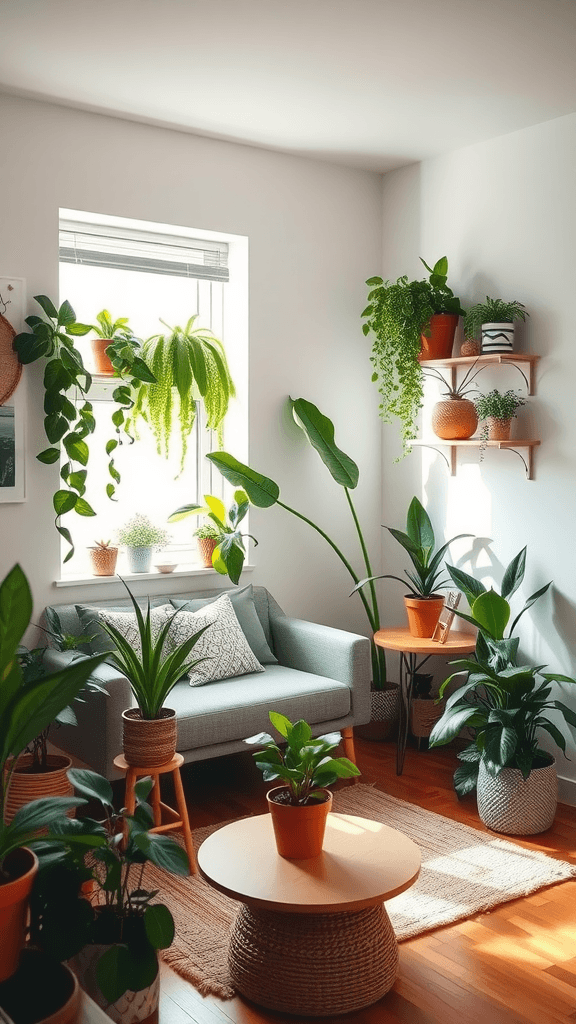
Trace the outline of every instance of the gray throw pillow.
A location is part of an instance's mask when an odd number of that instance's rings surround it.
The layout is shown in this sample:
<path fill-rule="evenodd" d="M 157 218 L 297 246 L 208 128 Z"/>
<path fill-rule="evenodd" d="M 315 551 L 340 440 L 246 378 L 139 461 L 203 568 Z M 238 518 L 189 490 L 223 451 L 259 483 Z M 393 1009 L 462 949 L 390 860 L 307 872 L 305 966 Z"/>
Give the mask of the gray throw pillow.
<path fill-rule="evenodd" d="M 260 664 L 274 664 L 278 662 L 268 643 L 254 604 L 253 589 L 251 584 L 239 590 L 226 592 L 231 601 L 242 630 L 251 649 Z M 220 595 L 216 595 L 212 598 L 184 599 L 171 599 L 172 605 L 176 608 L 181 608 L 186 611 L 195 612 L 219 599 Z"/>
<path fill-rule="evenodd" d="M 110 652 L 116 647 L 111 639 L 102 627 L 99 612 L 112 613 L 134 613 L 130 600 L 126 603 L 121 605 L 91 606 L 87 605 L 74 605 L 78 616 L 83 634 L 92 638 L 86 649 L 91 656 Z M 160 605 L 166 605 L 166 601 L 157 599 L 151 602 L 152 610 Z M 146 612 L 146 599 L 138 602 L 144 613 Z"/>

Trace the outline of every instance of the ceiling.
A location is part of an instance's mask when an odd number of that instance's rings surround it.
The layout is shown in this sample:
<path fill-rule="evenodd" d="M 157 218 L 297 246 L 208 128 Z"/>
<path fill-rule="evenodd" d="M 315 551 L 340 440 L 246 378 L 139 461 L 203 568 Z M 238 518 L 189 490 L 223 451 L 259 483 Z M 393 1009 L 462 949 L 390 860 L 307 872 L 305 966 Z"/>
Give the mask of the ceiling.
<path fill-rule="evenodd" d="M 0 0 L 0 90 L 195 133 L 382 171 L 576 111 L 576 0 Z"/>

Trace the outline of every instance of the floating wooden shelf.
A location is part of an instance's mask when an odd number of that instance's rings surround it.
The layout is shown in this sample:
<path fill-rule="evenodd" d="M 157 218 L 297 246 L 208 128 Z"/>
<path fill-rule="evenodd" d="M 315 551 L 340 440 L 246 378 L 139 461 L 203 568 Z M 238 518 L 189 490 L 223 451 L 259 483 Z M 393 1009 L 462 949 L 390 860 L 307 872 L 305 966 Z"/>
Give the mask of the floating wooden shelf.
<path fill-rule="evenodd" d="M 452 476 L 456 475 L 457 461 L 457 451 L 458 447 L 467 448 L 477 448 L 484 447 L 511 450 L 521 459 L 525 467 L 527 479 L 533 480 L 533 460 L 534 448 L 541 444 L 540 439 L 512 439 L 503 441 L 491 440 L 484 441 L 480 438 L 474 438 L 463 440 L 449 440 L 439 438 L 417 439 L 410 443 L 414 446 L 427 447 L 437 450 L 443 447 L 451 448 L 450 460 L 441 452 L 450 470 Z M 527 449 L 527 460 L 523 457 L 517 449 Z"/>
<path fill-rule="evenodd" d="M 442 367 L 447 367 L 451 369 L 451 381 L 452 387 L 456 386 L 456 376 L 458 367 L 468 367 L 476 363 L 483 365 L 508 363 L 515 365 L 525 380 L 529 395 L 535 395 L 535 368 L 540 356 L 531 354 L 511 352 L 513 353 L 495 353 L 476 356 L 454 357 L 445 359 L 421 360 L 421 366 Z M 528 364 L 528 377 L 521 368 L 522 364 Z"/>

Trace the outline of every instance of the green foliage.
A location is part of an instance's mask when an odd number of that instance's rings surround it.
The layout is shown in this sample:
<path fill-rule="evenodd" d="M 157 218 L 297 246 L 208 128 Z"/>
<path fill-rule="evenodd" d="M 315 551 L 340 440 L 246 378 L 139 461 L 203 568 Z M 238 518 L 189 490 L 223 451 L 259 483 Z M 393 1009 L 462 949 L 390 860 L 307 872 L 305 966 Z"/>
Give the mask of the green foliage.
<path fill-rule="evenodd" d="M 31 941 L 60 960 L 66 960 L 80 951 L 86 944 L 101 943 L 108 946 L 97 963 L 97 980 L 102 993 L 109 1002 L 114 1002 L 128 989 L 138 991 L 152 983 L 157 973 L 157 950 L 170 947 L 174 934 L 174 919 L 166 906 L 151 902 L 158 893 L 141 888 L 143 866 L 148 861 L 163 869 L 183 876 L 188 874 L 188 860 L 185 852 L 175 840 L 148 831 L 153 825 L 152 810 L 146 801 L 152 785 L 152 778 L 140 779 L 135 785 L 136 807 L 133 815 L 114 811 L 112 787 L 106 779 L 89 770 L 69 770 L 68 777 L 84 800 L 73 799 L 75 804 L 92 800 L 101 804 L 104 812 L 103 820 L 59 818 L 51 823 L 48 838 L 36 844 L 40 867 L 31 898 Z M 91 881 L 95 889 L 90 900 L 82 892 L 81 885 Z M 124 829 L 127 836 L 126 843 L 120 842 Z"/>
<path fill-rule="evenodd" d="M 168 532 L 164 529 L 155 525 L 145 514 L 137 513 L 118 530 L 118 542 L 129 547 L 162 547 L 168 542 L 169 536 Z"/>
<path fill-rule="evenodd" d="M 466 338 L 474 338 L 483 324 L 488 323 L 512 323 L 516 320 L 525 321 L 528 314 L 525 309 L 524 305 L 516 300 L 509 302 L 499 299 L 493 299 L 487 296 L 485 303 L 478 303 L 471 307 L 465 315 L 464 326 L 464 331 Z"/>
<path fill-rule="evenodd" d="M 364 335 L 374 334 L 371 359 L 374 369 L 372 380 L 377 383 L 381 397 L 380 414 L 385 423 L 392 423 L 396 418 L 400 421 L 404 454 L 410 451 L 410 442 L 416 438 L 416 420 L 423 401 L 423 373 L 418 359 L 421 349 L 421 334 L 429 332 L 429 320 L 436 313 L 448 313 L 459 315 L 464 313 L 459 301 L 447 285 L 448 262 L 444 256 L 431 268 L 422 260 L 430 275 L 429 280 L 409 281 L 407 276 L 399 277 L 396 282 L 384 281 L 379 277 L 372 277 L 365 283 L 369 286 L 368 303 L 361 316 L 367 321 L 363 326 Z"/>
<path fill-rule="evenodd" d="M 407 552 L 413 564 L 415 572 L 404 570 L 411 585 L 410 596 L 418 598 L 438 596 L 436 592 L 440 587 L 445 586 L 447 581 L 441 579 L 443 568 L 443 558 L 451 543 L 459 539 L 472 536 L 471 534 L 459 534 L 447 542 L 437 551 L 434 531 L 429 516 L 418 499 L 414 496 L 409 507 L 407 517 L 406 533 L 390 527 L 386 527 L 390 533 L 402 546 Z M 388 578 L 397 580 L 405 585 L 405 579 L 387 574 L 370 577 L 360 581 L 354 589 L 359 590 L 374 580 Z"/>
<path fill-rule="evenodd" d="M 24 750 L 70 703 L 86 683 L 96 666 L 104 660 L 105 655 L 75 661 L 60 672 L 41 676 L 25 681 L 19 659 L 22 638 L 29 625 L 32 612 L 32 598 L 27 580 L 20 566 L 16 564 L 0 585 L 0 878 L 4 859 L 13 850 L 29 842 L 37 829 L 50 823 L 58 809 L 65 810 L 76 806 L 76 801 L 66 798 L 48 798 L 28 804 L 17 813 L 9 826 L 4 821 L 5 802 L 15 761 Z"/>
<path fill-rule="evenodd" d="M 343 488 L 358 537 L 362 556 L 368 577 L 369 591 L 366 595 L 359 588 L 359 594 L 369 622 L 371 637 L 380 627 L 379 609 L 368 552 L 350 492 L 358 484 L 359 470 L 354 461 L 337 447 L 334 439 L 335 433 L 333 423 L 312 404 L 303 399 L 289 399 L 295 422 L 304 432 L 309 442 L 318 454 L 334 480 Z M 228 482 L 235 486 L 242 487 L 251 503 L 260 508 L 267 508 L 276 504 L 308 524 L 328 543 L 345 567 L 356 586 L 361 581 L 351 564 L 327 533 L 306 516 L 280 501 L 280 488 L 274 481 L 243 464 L 226 452 L 210 453 L 207 457 L 217 467 Z M 386 664 L 383 648 L 377 648 L 372 639 L 372 668 L 374 688 L 381 689 L 386 682 Z"/>
<path fill-rule="evenodd" d="M 139 654 L 127 639 L 113 625 L 103 622 L 102 627 L 115 643 L 116 649 L 106 657 L 127 677 L 143 719 L 157 719 L 168 695 L 180 679 L 203 659 L 189 660 L 193 647 L 209 626 L 205 626 L 166 656 L 162 650 L 173 620 L 181 609 L 175 610 L 155 638 L 152 631 L 149 599 L 145 616 L 127 585 L 124 583 L 135 611 L 141 649 Z"/>
<path fill-rule="evenodd" d="M 157 382 L 139 390 L 130 417 L 130 424 L 136 426 L 140 418 L 148 423 L 155 437 L 158 454 L 168 456 L 173 437 L 174 419 L 179 418 L 181 448 L 179 469 L 183 470 L 188 441 L 196 416 L 196 401 L 203 401 L 207 417 L 207 427 L 217 431 L 220 443 L 222 442 L 223 423 L 228 409 L 229 401 L 235 394 L 223 344 L 207 328 L 193 327 L 198 315 L 190 317 L 185 327 L 168 327 L 168 333 L 155 335 L 145 341 L 142 350 L 143 358 Z"/>
<path fill-rule="evenodd" d="M 525 399 L 518 392 L 511 389 L 503 393 L 500 392 L 496 389 L 493 390 L 486 394 L 481 394 L 474 402 L 479 419 L 483 420 L 489 417 L 506 420 L 515 417 L 517 409 L 526 404 Z"/>
<path fill-rule="evenodd" d="M 313 738 L 310 725 L 302 719 L 294 724 L 281 713 L 269 712 L 270 721 L 286 742 L 285 749 L 281 749 L 270 734 L 263 732 L 249 738 L 245 742 L 252 745 L 257 744 L 265 748 L 253 754 L 257 767 L 262 771 L 265 783 L 280 779 L 286 784 L 290 792 L 290 804 L 301 805 L 313 800 L 322 799 L 322 794 L 314 791 L 334 784 L 338 779 L 361 775 L 359 770 L 348 758 L 334 758 L 330 756 L 340 743 L 341 735 L 337 732 Z"/>
<path fill-rule="evenodd" d="M 247 514 L 249 506 L 248 496 L 244 490 L 239 489 L 234 492 L 234 500 L 228 512 L 221 500 L 211 495 L 204 495 L 205 506 L 200 506 L 195 504 L 183 506 L 170 515 L 168 522 L 177 522 L 191 515 L 204 515 L 212 522 L 198 528 L 194 535 L 200 537 L 208 537 L 218 541 L 211 558 L 213 566 L 219 574 L 228 575 L 236 585 L 239 581 L 246 555 L 244 538 L 250 536 L 256 546 L 258 541 L 250 534 L 242 533 L 238 527 Z"/>

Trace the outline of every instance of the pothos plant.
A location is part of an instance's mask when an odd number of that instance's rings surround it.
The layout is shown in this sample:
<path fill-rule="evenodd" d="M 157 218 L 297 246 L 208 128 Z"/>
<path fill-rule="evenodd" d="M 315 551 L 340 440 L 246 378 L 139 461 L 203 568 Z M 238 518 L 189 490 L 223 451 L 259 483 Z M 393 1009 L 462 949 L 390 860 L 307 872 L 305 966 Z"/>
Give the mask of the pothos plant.
<path fill-rule="evenodd" d="M 334 439 L 335 434 L 333 422 L 321 413 L 315 405 L 303 399 L 289 400 L 295 422 L 303 431 L 308 441 L 316 451 L 333 478 L 343 489 L 351 513 L 368 579 L 363 580 L 367 585 L 367 591 L 357 590 L 369 622 L 371 638 L 380 627 L 380 617 L 373 573 L 368 552 L 351 494 L 358 484 L 359 470 L 355 462 L 337 446 Z M 233 485 L 242 487 L 251 503 L 263 509 L 276 504 L 309 525 L 328 543 L 348 572 L 356 586 L 361 583 L 360 578 L 350 562 L 337 545 L 320 526 L 298 511 L 279 500 L 280 489 L 277 483 L 240 462 L 227 452 L 215 452 L 206 456 L 220 471 L 227 481 Z M 386 682 L 386 665 L 384 651 L 371 640 L 372 678 L 374 689 L 382 689 Z"/>
<path fill-rule="evenodd" d="M 235 585 L 239 582 L 246 554 L 243 538 L 250 537 L 257 546 L 257 540 L 250 534 L 242 533 L 239 528 L 249 509 L 249 500 L 245 491 L 239 489 L 234 492 L 234 500 L 228 511 L 221 500 L 211 495 L 204 495 L 205 506 L 192 504 L 181 507 L 171 514 L 168 521 L 172 523 L 179 521 L 191 515 L 202 515 L 212 523 L 194 532 L 199 536 L 207 536 L 217 541 L 216 546 L 212 555 L 213 568 L 222 575 L 228 575 Z M 201 534 L 200 530 L 209 530 L 212 532 Z"/>

